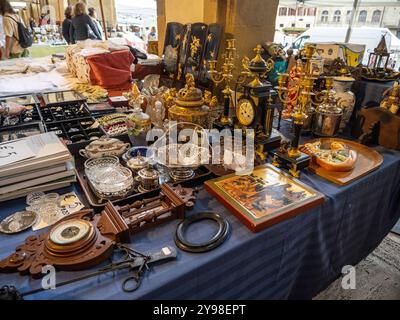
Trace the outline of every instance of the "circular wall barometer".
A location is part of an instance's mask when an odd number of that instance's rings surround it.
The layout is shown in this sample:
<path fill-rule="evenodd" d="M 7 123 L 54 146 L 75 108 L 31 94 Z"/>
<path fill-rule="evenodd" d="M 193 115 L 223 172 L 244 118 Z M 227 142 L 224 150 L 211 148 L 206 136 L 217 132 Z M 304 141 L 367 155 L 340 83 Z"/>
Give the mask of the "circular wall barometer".
<path fill-rule="evenodd" d="M 49 235 L 49 239 L 54 243 L 60 245 L 66 245 L 71 244 L 83 239 L 89 235 L 93 232 L 93 227 L 88 221 L 82 220 L 75 219 L 66 221 L 58 225 L 52 229 Z"/>

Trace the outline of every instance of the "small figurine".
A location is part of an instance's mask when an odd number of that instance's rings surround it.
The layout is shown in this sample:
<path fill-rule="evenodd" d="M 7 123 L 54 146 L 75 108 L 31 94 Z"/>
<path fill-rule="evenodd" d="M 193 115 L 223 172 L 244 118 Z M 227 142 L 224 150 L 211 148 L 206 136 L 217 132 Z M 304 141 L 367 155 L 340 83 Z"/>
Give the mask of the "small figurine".
<path fill-rule="evenodd" d="M 129 105 L 132 107 L 136 107 L 134 106 L 137 105 L 141 106 L 141 105 L 143 102 L 143 97 L 136 83 L 134 83 L 131 88 Z"/>
<path fill-rule="evenodd" d="M 286 104 L 286 108 L 284 109 L 282 113 L 282 118 L 287 119 L 291 118 L 295 104 L 297 93 L 293 88 L 299 86 L 300 77 L 303 72 L 303 62 L 299 59 L 298 59 L 295 66 L 291 69 L 289 74 L 288 89 L 289 102 Z"/>
<path fill-rule="evenodd" d="M 398 84 L 398 82 L 395 82 L 392 88 L 388 89 L 383 93 L 383 97 L 384 97 L 380 104 L 381 108 L 389 110 L 391 113 L 395 114 L 399 111 L 400 99 L 400 94 Z"/>
<path fill-rule="evenodd" d="M 218 100 L 216 96 L 212 96 L 212 93 L 210 91 L 206 90 L 204 92 L 204 101 L 205 105 L 206 105 L 211 108 L 215 108 L 218 104 Z"/>
<path fill-rule="evenodd" d="M 165 101 L 166 105 L 167 108 L 172 107 L 177 96 L 177 92 L 176 88 L 170 88 L 164 93 L 163 97 Z"/>

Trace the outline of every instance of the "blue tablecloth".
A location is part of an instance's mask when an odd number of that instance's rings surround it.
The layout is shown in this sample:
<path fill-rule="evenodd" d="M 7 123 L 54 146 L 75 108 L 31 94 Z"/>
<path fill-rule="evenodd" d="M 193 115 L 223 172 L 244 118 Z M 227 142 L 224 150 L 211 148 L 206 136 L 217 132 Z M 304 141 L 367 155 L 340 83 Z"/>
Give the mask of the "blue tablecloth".
<path fill-rule="evenodd" d="M 200 191 L 195 208 L 192 213 L 204 210 L 216 210 L 228 219 L 231 225 L 231 234 L 224 244 L 212 252 L 201 254 L 190 254 L 178 250 L 178 260 L 155 266 L 145 277 L 140 288 L 135 293 L 124 293 L 121 289 L 121 283 L 128 273 L 122 271 L 114 275 L 104 275 L 26 298 L 33 299 L 166 299 L 276 299 L 311 298 L 340 276 L 343 265 L 355 265 L 377 247 L 400 217 L 400 153 L 377 148 L 384 156 L 384 162 L 380 169 L 347 186 L 339 187 L 309 172 L 302 173 L 301 180 L 326 195 L 326 202 L 321 206 L 255 234 L 251 232 L 204 190 Z M 173 237 L 178 221 L 174 221 L 141 233 L 132 237 L 132 245 L 135 249 L 146 252 L 160 249 L 166 245 L 174 246 Z M 40 281 L 16 274 L 0 274 L 0 285 L 14 285 L 22 291 L 39 287 Z M 6 257 L 31 232 L 25 232 L 18 235 L 0 235 L 0 258 Z M 192 240 L 200 240 L 210 235 L 214 227 L 212 223 L 192 225 Z M 1 203 L 0 215 L 3 217 L 23 207 L 23 200 Z M 81 272 L 57 272 L 57 281 L 84 274 L 86 270 Z"/>

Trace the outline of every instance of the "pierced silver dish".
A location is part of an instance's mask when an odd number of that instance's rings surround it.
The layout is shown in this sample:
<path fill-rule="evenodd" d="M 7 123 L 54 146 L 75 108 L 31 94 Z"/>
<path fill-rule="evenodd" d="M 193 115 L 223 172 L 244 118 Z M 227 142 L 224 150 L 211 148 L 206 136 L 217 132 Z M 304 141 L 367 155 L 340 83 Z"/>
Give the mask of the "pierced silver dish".
<path fill-rule="evenodd" d="M 173 180 L 177 181 L 189 179 L 195 175 L 194 170 L 200 166 L 209 162 L 210 153 L 208 148 L 198 146 L 190 143 L 182 144 L 169 144 L 158 148 L 154 148 L 154 161 L 158 164 L 165 167 L 169 170 L 169 174 Z"/>
<path fill-rule="evenodd" d="M 0 224 L 0 232 L 8 234 L 13 234 L 21 232 L 31 227 L 36 223 L 38 216 L 35 212 L 31 211 L 19 211 L 5 218 Z"/>

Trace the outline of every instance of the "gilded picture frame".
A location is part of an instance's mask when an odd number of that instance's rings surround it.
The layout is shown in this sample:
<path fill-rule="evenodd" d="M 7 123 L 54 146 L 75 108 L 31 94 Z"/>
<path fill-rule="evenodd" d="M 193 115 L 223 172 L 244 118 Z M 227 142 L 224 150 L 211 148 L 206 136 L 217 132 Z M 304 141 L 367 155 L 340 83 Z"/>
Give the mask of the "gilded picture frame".
<path fill-rule="evenodd" d="M 257 232 L 265 228 L 304 212 L 319 205 L 324 202 L 324 195 L 298 180 L 293 178 L 281 170 L 269 164 L 255 167 L 252 174 L 243 176 L 234 174 L 221 177 L 205 182 L 205 187 L 208 192 L 214 196 L 249 228 L 252 232 Z"/>

